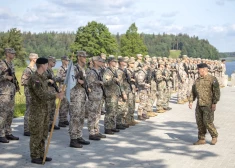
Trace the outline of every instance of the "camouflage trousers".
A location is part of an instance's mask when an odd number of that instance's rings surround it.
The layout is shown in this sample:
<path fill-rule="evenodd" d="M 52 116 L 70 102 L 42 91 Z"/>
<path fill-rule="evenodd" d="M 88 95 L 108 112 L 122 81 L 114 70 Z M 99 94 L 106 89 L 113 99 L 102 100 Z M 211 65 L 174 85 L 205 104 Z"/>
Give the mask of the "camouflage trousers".
<path fill-rule="evenodd" d="M 146 116 L 147 112 L 147 104 L 146 100 L 148 99 L 148 95 L 147 90 L 143 90 L 139 91 L 139 96 L 140 102 L 138 108 L 138 115 L 141 115 L 141 117 L 144 113 Z"/>
<path fill-rule="evenodd" d="M 0 137 L 5 137 L 5 135 L 10 135 L 12 133 L 11 126 L 14 115 L 14 111 L 15 99 L 14 95 L 0 95 Z"/>
<path fill-rule="evenodd" d="M 198 106 L 197 104 L 196 109 L 195 115 L 196 117 L 196 121 L 198 129 L 198 139 L 205 139 L 205 135 L 207 131 L 208 130 L 212 138 L 213 137 L 218 137 L 218 134 L 216 129 L 213 123 L 214 119 L 214 113 L 211 109 L 211 106 Z"/>
<path fill-rule="evenodd" d="M 192 90 L 192 87 L 194 83 L 194 78 L 190 77 L 188 80 L 188 84 L 187 97 L 189 98 L 190 95 Z"/>
<path fill-rule="evenodd" d="M 30 103 L 30 96 L 26 96 L 26 110 L 24 116 L 24 132 L 29 132 L 29 115 L 30 111 L 29 107 Z"/>
<path fill-rule="evenodd" d="M 148 112 L 152 112 L 153 110 L 153 103 L 155 102 L 156 98 L 156 91 L 155 90 L 151 90 L 150 92 L 149 90 L 147 97 L 148 95 L 148 99 L 146 100 L 147 102 L 147 110 Z"/>
<path fill-rule="evenodd" d="M 116 125 L 120 125 L 125 124 L 126 114 L 127 116 L 128 110 L 128 104 L 129 94 L 127 94 L 127 100 L 125 100 L 121 97 L 119 97 L 118 103 L 118 107 L 116 121 Z"/>
<path fill-rule="evenodd" d="M 49 118 L 49 125 L 52 125 L 54 118 L 56 108 L 56 104 L 55 100 L 52 100 L 48 102 L 48 106 Z"/>
<path fill-rule="evenodd" d="M 161 90 L 160 88 L 157 92 L 157 101 L 158 99 L 157 104 L 157 110 L 163 110 L 163 109 L 168 107 L 167 101 L 168 103 L 169 101 L 168 102 L 169 97 L 168 94 L 169 94 L 166 87 L 165 90 L 163 87 Z"/>
<path fill-rule="evenodd" d="M 128 112 L 126 116 L 126 123 L 132 123 L 130 122 L 134 121 L 134 117 L 135 107 L 135 94 L 131 92 L 130 94 L 129 92 L 127 105 L 128 107 Z"/>
<path fill-rule="evenodd" d="M 39 158 L 44 156 L 45 148 L 45 142 L 47 138 L 48 134 L 49 112 L 45 112 L 43 113 L 38 114 L 35 116 L 31 114 L 30 115 L 29 119 L 30 137 L 30 155 L 32 159 L 34 159 Z M 30 109 L 30 113 L 32 113 L 32 111 L 36 111 L 39 109 Z"/>
<path fill-rule="evenodd" d="M 185 81 L 184 83 L 180 82 L 178 84 L 178 91 L 177 95 L 178 99 L 178 103 L 180 101 L 183 101 L 187 99 L 187 93 L 188 89 L 187 91 L 188 85 L 187 87 L 188 82 Z"/>
<path fill-rule="evenodd" d="M 115 129 L 116 127 L 116 119 L 118 107 L 118 99 L 119 97 L 115 95 L 112 97 L 106 97 L 105 102 L 105 109 L 106 111 L 104 119 L 104 125 L 105 129 Z"/>
<path fill-rule="evenodd" d="M 70 107 L 69 109 L 69 103 L 67 99 L 65 98 L 63 98 L 61 102 L 61 105 L 59 111 L 59 122 L 64 122 L 68 120 L 67 118 L 68 116 L 69 111 Z"/>
<path fill-rule="evenodd" d="M 100 122 L 101 113 L 102 103 L 101 105 L 102 101 L 101 100 L 97 101 L 90 101 L 90 100 L 86 102 L 87 106 L 88 117 L 88 121 L 87 126 L 88 124 L 88 130 L 90 135 L 94 135 L 100 133 L 99 120 Z"/>
<path fill-rule="evenodd" d="M 85 100 L 80 100 L 82 101 L 75 101 L 70 103 L 70 111 L 69 109 L 70 115 L 70 121 L 69 130 L 70 138 L 72 139 L 76 139 L 82 137 L 82 130 L 84 125 L 85 115 Z M 77 99 L 79 99 L 78 97 Z"/>

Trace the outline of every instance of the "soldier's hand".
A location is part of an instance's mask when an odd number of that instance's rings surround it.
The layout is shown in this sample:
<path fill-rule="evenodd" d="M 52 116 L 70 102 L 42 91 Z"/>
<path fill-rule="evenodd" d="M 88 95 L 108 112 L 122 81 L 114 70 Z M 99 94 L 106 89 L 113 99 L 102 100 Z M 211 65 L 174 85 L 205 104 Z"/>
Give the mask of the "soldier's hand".
<path fill-rule="evenodd" d="M 216 104 L 212 104 L 212 111 L 215 111 L 216 109 Z"/>
<path fill-rule="evenodd" d="M 115 82 L 119 82 L 118 78 L 114 77 L 113 79 Z"/>
<path fill-rule="evenodd" d="M 54 81 L 50 79 L 48 79 L 48 82 L 52 84 L 54 83 Z"/>
<path fill-rule="evenodd" d="M 89 88 L 88 87 L 88 92 L 89 92 L 93 91 Z"/>
<path fill-rule="evenodd" d="M 131 81 L 135 82 L 135 79 L 131 79 Z"/>
<path fill-rule="evenodd" d="M 63 92 L 58 93 L 56 94 L 56 98 L 60 99 L 61 101 L 64 97 L 65 93 Z"/>
<path fill-rule="evenodd" d="M 145 87 L 148 88 L 151 86 L 149 84 L 145 84 Z"/>
<path fill-rule="evenodd" d="M 125 100 L 127 100 L 127 95 L 125 93 L 123 96 L 124 101 Z"/>
<path fill-rule="evenodd" d="M 11 76 L 6 76 L 6 78 L 10 81 L 14 78 Z"/>
<path fill-rule="evenodd" d="M 188 103 L 190 104 L 188 105 L 191 110 L 192 108 L 192 103 Z"/>
<path fill-rule="evenodd" d="M 82 85 L 83 83 L 84 85 L 84 81 L 80 79 L 77 79 L 77 82 Z"/>

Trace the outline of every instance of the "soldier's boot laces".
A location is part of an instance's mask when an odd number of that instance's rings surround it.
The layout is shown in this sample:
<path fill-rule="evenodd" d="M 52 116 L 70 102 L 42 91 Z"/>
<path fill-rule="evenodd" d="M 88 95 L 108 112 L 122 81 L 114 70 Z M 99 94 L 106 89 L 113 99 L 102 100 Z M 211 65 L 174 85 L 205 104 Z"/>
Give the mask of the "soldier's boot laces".
<path fill-rule="evenodd" d="M 195 145 L 202 145 L 206 144 L 206 141 L 204 139 L 200 139 L 196 142 L 192 144 Z"/>
<path fill-rule="evenodd" d="M 3 143 L 9 143 L 9 140 L 5 137 L 0 137 L 0 142 Z"/>
<path fill-rule="evenodd" d="M 6 135 L 6 138 L 9 140 L 19 140 L 19 137 L 16 137 L 11 134 L 10 135 Z"/>
<path fill-rule="evenodd" d="M 83 146 L 82 145 L 78 143 L 77 139 L 71 139 L 70 142 L 70 147 L 77 148 L 82 148 Z"/>
<path fill-rule="evenodd" d="M 217 142 L 217 138 L 215 137 L 213 137 L 211 143 L 211 145 L 215 145 Z"/>

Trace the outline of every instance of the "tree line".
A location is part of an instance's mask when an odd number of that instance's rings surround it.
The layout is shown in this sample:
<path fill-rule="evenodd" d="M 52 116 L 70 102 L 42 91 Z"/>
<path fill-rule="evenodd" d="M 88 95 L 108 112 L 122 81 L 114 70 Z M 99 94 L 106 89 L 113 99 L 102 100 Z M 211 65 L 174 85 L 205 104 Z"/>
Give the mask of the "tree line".
<path fill-rule="evenodd" d="M 214 59 L 219 59 L 220 55 L 217 49 L 209 43 L 209 41 L 205 39 L 199 39 L 199 37 L 195 36 L 190 37 L 189 35 L 180 33 L 176 35 L 163 33 L 164 34 L 152 34 L 138 33 L 138 29 L 134 22 L 130 27 L 129 27 L 125 34 L 111 34 L 106 25 L 92 21 L 86 25 L 78 28 L 76 33 L 74 32 L 54 32 L 56 31 L 38 33 L 22 32 L 14 28 L 6 32 L 0 32 L 0 58 L 2 58 L 4 53 L 4 48 L 10 47 L 14 47 L 17 52 L 16 64 L 19 66 L 25 65 L 25 60 L 30 52 L 34 52 L 39 54 L 39 56 L 54 56 L 58 58 L 65 55 L 70 55 L 78 50 L 84 50 L 91 56 L 98 55 L 101 53 L 111 54 L 113 55 L 134 56 L 139 53 L 155 56 L 169 57 L 170 53 L 170 50 L 181 50 L 181 55 L 187 55 L 196 58 L 196 57 Z"/>

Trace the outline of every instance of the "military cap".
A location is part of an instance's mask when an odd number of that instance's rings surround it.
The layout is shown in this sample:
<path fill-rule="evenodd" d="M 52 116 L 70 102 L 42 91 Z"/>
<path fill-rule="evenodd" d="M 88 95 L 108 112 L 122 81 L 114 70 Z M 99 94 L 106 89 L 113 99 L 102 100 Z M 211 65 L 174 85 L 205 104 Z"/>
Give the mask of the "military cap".
<path fill-rule="evenodd" d="M 106 57 L 106 54 L 102 53 L 101 52 L 101 57 Z"/>
<path fill-rule="evenodd" d="M 68 56 L 63 56 L 62 55 L 61 60 L 65 60 L 69 61 L 69 60 Z"/>
<path fill-rule="evenodd" d="M 140 54 L 135 55 L 138 57 L 142 56 L 141 57 L 144 55 Z"/>
<path fill-rule="evenodd" d="M 152 60 L 156 60 L 157 58 L 158 57 L 154 56 L 153 55 Z"/>
<path fill-rule="evenodd" d="M 129 59 L 130 58 L 121 57 L 123 58 L 119 58 L 118 61 L 119 62 L 126 62 L 127 63 Z"/>
<path fill-rule="evenodd" d="M 122 56 L 117 56 L 118 59 L 122 58 Z"/>
<path fill-rule="evenodd" d="M 5 53 L 9 53 L 14 54 L 17 52 L 13 49 L 15 48 L 5 48 Z"/>
<path fill-rule="evenodd" d="M 201 63 L 197 65 L 197 68 L 208 68 L 208 65 L 205 63 Z"/>
<path fill-rule="evenodd" d="M 117 62 L 117 59 L 113 56 L 114 57 L 109 57 L 108 60 L 108 62 Z"/>
<path fill-rule="evenodd" d="M 76 56 L 87 57 L 88 56 L 85 51 L 77 51 L 77 52 Z"/>
<path fill-rule="evenodd" d="M 165 65 L 165 62 L 161 61 L 160 60 L 158 64 L 161 65 Z"/>
<path fill-rule="evenodd" d="M 114 55 L 109 55 L 109 57 L 114 57 Z"/>
<path fill-rule="evenodd" d="M 36 64 L 44 64 L 48 63 L 48 59 L 43 57 L 41 57 L 37 59 Z"/>
<path fill-rule="evenodd" d="M 149 58 L 150 56 L 149 55 L 145 55 L 145 58 Z"/>
<path fill-rule="evenodd" d="M 130 58 L 128 61 L 128 64 L 134 64 L 135 63 L 135 59 Z"/>
<path fill-rule="evenodd" d="M 135 60 L 135 57 L 131 57 L 129 58 Z"/>
<path fill-rule="evenodd" d="M 34 53 L 30 53 L 29 56 L 30 59 L 34 58 L 38 58 L 38 54 Z"/>
<path fill-rule="evenodd" d="M 52 56 L 49 56 L 48 59 L 48 61 L 56 62 L 56 58 Z"/>
<path fill-rule="evenodd" d="M 93 56 L 92 59 L 93 61 L 104 62 L 106 61 L 99 56 Z"/>

